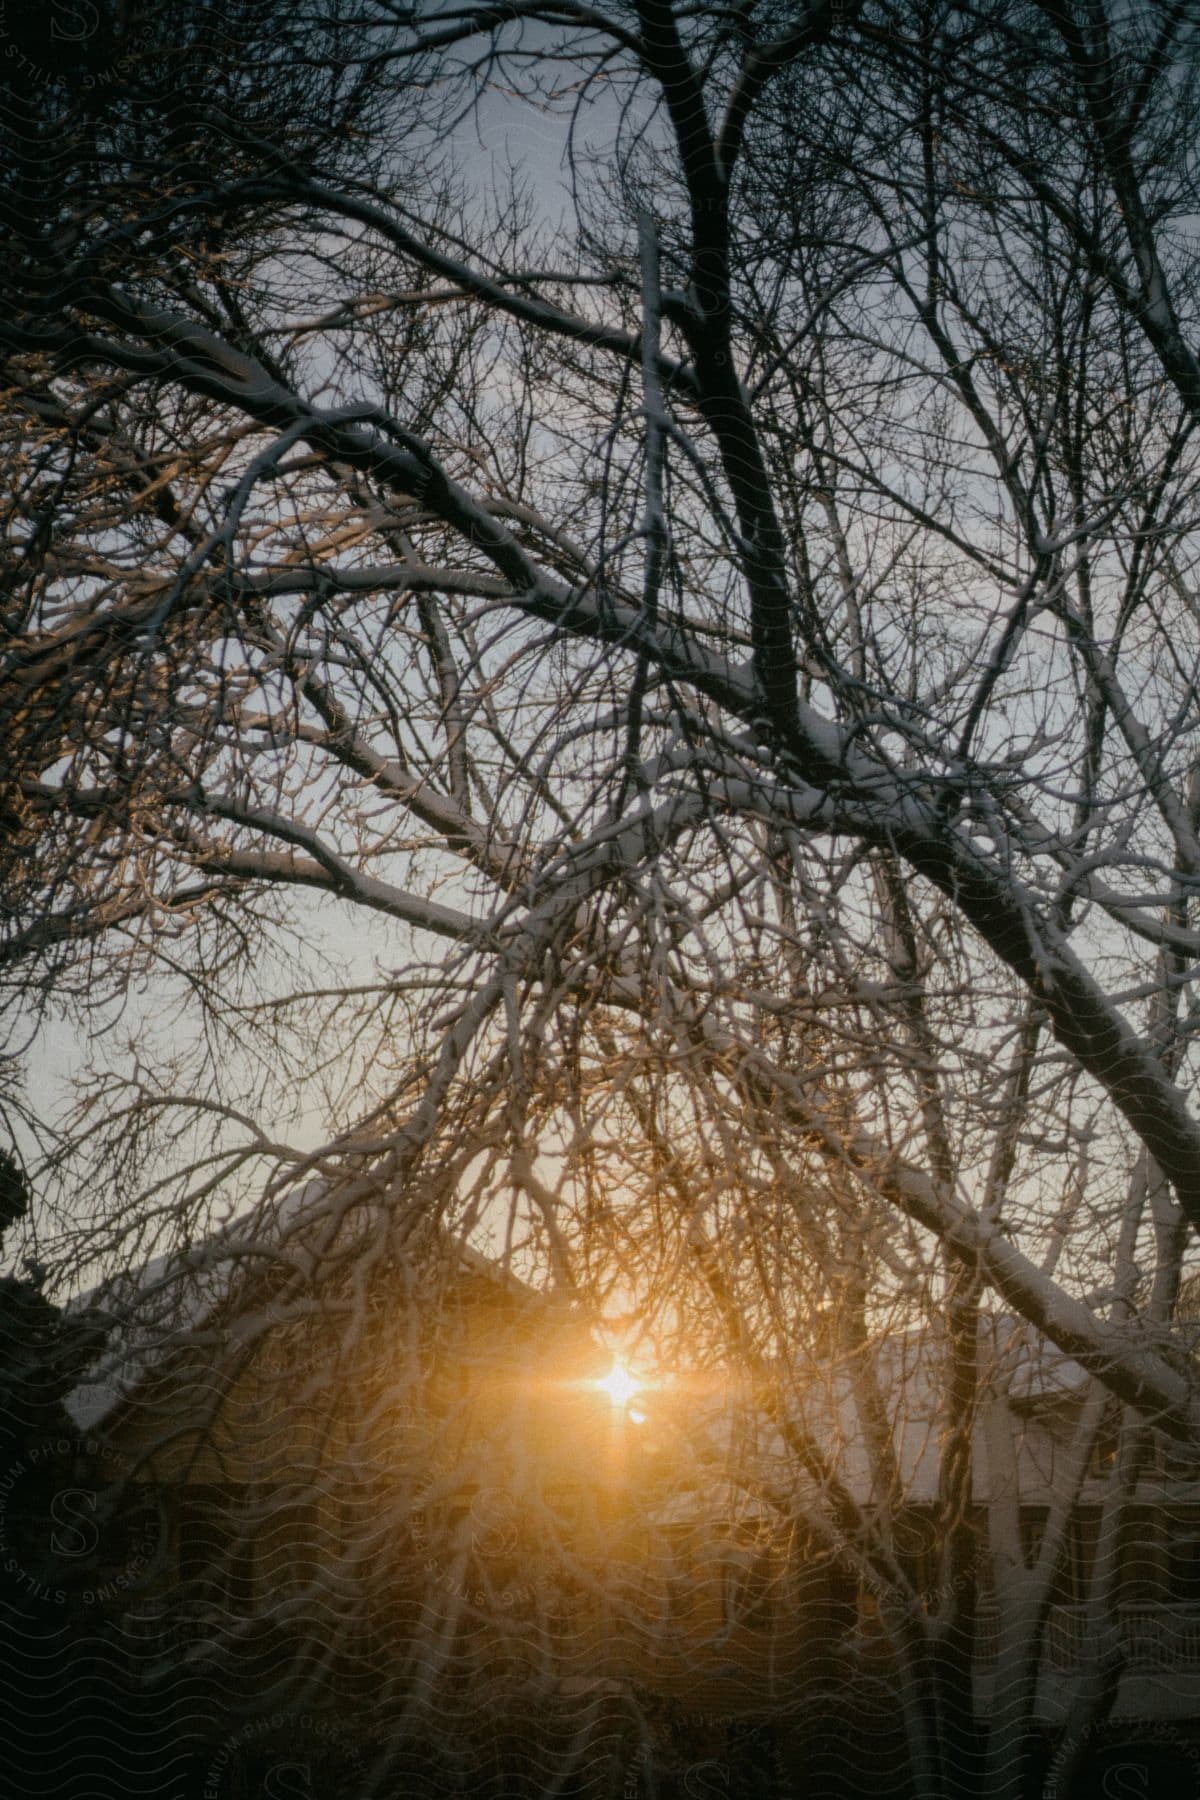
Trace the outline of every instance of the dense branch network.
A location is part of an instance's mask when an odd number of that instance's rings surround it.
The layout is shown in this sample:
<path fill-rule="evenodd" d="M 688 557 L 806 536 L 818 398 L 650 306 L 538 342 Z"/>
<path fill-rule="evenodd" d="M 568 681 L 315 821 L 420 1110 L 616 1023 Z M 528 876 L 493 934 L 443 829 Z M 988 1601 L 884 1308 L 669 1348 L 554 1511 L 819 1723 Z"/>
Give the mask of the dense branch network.
<path fill-rule="evenodd" d="M 294 105 L 283 136 L 232 56 L 208 95 L 184 44 L 164 86 L 98 107 L 51 83 L 6 126 L 5 514 L 0 971 L 16 1017 L 67 1015 L 97 1035 L 73 1116 L 46 1154 L 67 1192 L 101 1175 L 112 1206 L 59 1234 L 64 1268 L 191 1240 L 221 1212 L 316 1183 L 328 1249 L 359 1221 L 362 1270 L 403 1253 L 418 1222 L 442 1221 L 593 1310 L 632 1310 L 659 1344 L 769 1386 L 810 1529 L 892 1593 L 903 1642 L 942 1653 L 968 1612 L 972 1434 L 1000 1378 L 982 1364 L 981 1318 L 1016 1315 L 1183 1447 L 1195 1443 L 1192 1342 L 1178 1303 L 1200 1214 L 1200 1125 L 1192 1105 L 1200 857 L 1194 177 L 1178 150 L 1196 111 L 1193 7 L 1019 6 L 597 7 L 329 10 L 330 37 L 273 39 Z M 943 1608 L 922 1607 L 888 1535 L 791 1401 L 829 1379 L 853 1388 L 878 1495 L 900 1486 L 868 1349 L 898 1328 L 931 1332 L 947 1370 L 938 1426 Z M 561 151 L 570 197 L 466 180 L 503 94 Z M 283 1259 L 281 1304 L 308 1307 L 310 1271 Z M 1099 1400 L 1079 1428 L 1079 1481 L 1106 1416 Z M 1067 1527 L 1060 1519 L 1038 1568 L 1048 1582 Z"/>

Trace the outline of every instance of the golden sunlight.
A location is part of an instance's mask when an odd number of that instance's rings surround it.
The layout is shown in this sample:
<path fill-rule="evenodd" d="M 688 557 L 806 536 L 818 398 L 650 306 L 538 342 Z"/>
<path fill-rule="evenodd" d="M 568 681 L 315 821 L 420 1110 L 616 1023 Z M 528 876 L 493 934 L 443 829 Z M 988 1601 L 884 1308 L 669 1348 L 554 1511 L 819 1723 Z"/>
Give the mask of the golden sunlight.
<path fill-rule="evenodd" d="M 642 1384 L 635 1379 L 625 1365 L 618 1359 L 614 1358 L 612 1369 L 607 1376 L 597 1379 L 596 1387 L 607 1394 L 614 1407 L 623 1407 L 633 1395 L 639 1391 Z"/>

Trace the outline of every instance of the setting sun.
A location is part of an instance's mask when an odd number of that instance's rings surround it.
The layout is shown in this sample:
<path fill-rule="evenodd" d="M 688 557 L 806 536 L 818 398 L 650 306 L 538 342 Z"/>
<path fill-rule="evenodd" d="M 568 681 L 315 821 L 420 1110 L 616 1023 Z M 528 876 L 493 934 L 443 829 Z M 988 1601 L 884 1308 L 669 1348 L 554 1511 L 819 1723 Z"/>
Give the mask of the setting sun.
<path fill-rule="evenodd" d="M 614 1407 L 623 1407 L 634 1394 L 640 1390 L 641 1385 L 618 1359 L 614 1359 L 612 1369 L 606 1377 L 597 1380 L 596 1386 L 608 1395 Z"/>

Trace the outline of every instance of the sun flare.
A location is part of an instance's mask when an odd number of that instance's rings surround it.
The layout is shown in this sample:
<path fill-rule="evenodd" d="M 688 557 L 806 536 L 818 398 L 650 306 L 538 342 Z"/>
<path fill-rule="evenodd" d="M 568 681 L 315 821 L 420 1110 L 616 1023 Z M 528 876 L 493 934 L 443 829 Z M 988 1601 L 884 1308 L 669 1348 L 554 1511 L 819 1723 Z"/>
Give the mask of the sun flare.
<path fill-rule="evenodd" d="M 624 1407 L 633 1395 L 640 1390 L 641 1385 L 618 1359 L 614 1359 L 612 1368 L 608 1375 L 597 1380 L 596 1387 L 606 1393 L 614 1407 Z"/>

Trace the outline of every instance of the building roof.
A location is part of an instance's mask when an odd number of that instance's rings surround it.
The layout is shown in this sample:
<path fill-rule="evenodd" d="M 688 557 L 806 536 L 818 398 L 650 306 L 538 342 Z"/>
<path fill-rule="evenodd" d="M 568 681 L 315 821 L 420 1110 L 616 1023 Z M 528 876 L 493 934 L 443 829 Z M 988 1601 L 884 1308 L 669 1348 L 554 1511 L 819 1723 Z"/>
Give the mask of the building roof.
<path fill-rule="evenodd" d="M 314 1275 L 333 1250 L 340 1265 L 347 1250 L 345 1228 L 330 1237 L 329 1195 L 324 1183 L 315 1180 L 289 1192 L 269 1208 L 236 1218 L 192 1246 L 156 1255 L 137 1269 L 121 1272 L 73 1298 L 65 1310 L 76 1315 L 92 1309 L 113 1323 L 104 1351 L 65 1400 L 67 1411 L 81 1430 L 104 1424 L 171 1355 L 213 1345 L 212 1327 L 220 1321 L 227 1342 L 250 1344 L 264 1329 L 264 1274 L 281 1269 Z M 424 1261 L 440 1261 L 443 1270 L 486 1281 L 490 1289 L 531 1307 L 543 1300 L 504 1265 L 443 1231 L 437 1232 L 438 1257 L 431 1256 L 428 1238 L 421 1239 Z M 358 1215 L 354 1231 L 369 1237 L 376 1209 Z"/>
<path fill-rule="evenodd" d="M 272 1324 L 263 1270 L 317 1272 L 330 1248 L 330 1194 L 320 1181 L 312 1181 L 284 1196 L 271 1210 L 235 1219 L 189 1249 L 157 1256 L 135 1271 L 124 1272 L 71 1303 L 75 1310 L 95 1306 L 115 1321 L 105 1351 L 66 1400 L 67 1411 L 81 1430 L 102 1425 L 178 1352 L 249 1345 Z M 731 1379 L 719 1393 L 687 1407 L 686 1429 L 707 1466 L 735 1466 L 743 1445 L 759 1500 L 730 1481 L 684 1485 L 664 1507 L 657 1523 L 672 1526 L 705 1516 L 758 1517 L 786 1499 L 801 1511 L 821 1502 L 813 1479 L 799 1471 L 778 1420 L 749 1383 Z M 1022 1492 L 1045 1489 L 1053 1478 L 1051 1447 L 1055 1415 L 1079 1402 L 1091 1379 L 1081 1367 L 1012 1314 L 983 1314 L 980 1323 L 980 1364 L 1023 1419 L 1019 1448 Z M 889 1421 L 902 1489 L 911 1504 L 931 1503 L 939 1490 L 942 1381 L 938 1347 L 927 1328 L 883 1334 L 867 1348 L 874 1385 Z M 788 1380 L 780 1369 L 780 1396 L 798 1426 L 834 1457 L 841 1485 L 866 1504 L 874 1486 L 860 1374 L 850 1359 Z M 536 1314 L 548 1303 L 500 1263 L 442 1233 L 437 1238 L 443 1270 L 480 1279 Z M 990 1482 L 985 1435 L 976 1427 L 974 1477 L 977 1498 L 986 1499 Z M 376 1220 L 371 1208 L 359 1212 L 355 1229 L 369 1234 Z M 412 1256 L 431 1260 L 429 1239 Z M 342 1267 L 347 1243 L 333 1241 Z"/>

